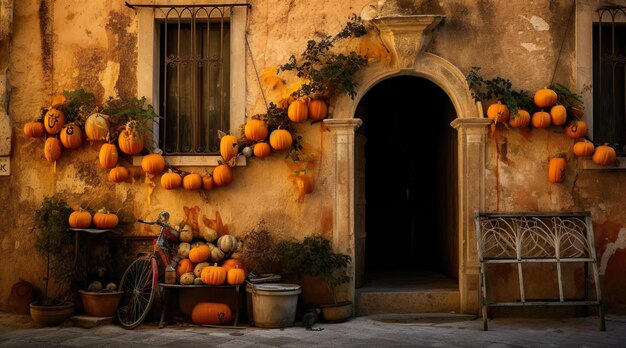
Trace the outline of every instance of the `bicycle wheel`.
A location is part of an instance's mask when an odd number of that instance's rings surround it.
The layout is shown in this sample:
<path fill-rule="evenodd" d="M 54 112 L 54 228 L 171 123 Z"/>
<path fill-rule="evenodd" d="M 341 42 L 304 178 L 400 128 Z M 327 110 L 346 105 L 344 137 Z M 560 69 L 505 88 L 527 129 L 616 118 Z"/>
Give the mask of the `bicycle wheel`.
<path fill-rule="evenodd" d="M 124 292 L 119 306 L 117 312 L 117 318 L 123 328 L 127 329 L 133 329 L 143 322 L 148 315 L 156 294 L 158 283 L 158 272 L 157 263 L 155 257 L 137 259 L 126 269 L 120 283 L 120 291 Z"/>

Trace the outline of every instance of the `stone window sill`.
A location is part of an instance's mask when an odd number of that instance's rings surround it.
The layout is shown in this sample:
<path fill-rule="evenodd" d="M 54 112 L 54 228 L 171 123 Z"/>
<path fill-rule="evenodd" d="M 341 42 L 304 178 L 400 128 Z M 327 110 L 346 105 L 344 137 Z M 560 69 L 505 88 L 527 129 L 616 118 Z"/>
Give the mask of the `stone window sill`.
<path fill-rule="evenodd" d="M 594 163 L 590 158 L 586 159 L 583 159 L 583 170 L 602 171 L 626 171 L 626 157 L 618 157 L 614 165 L 605 166 L 601 166 Z"/>
<path fill-rule="evenodd" d="M 214 167 L 218 165 L 218 160 L 221 160 L 221 156 L 164 156 L 166 164 L 170 166 L 177 167 Z M 245 156 L 238 156 L 236 166 L 246 166 L 247 162 Z M 143 156 L 133 156 L 132 162 L 134 166 L 140 166 Z"/>

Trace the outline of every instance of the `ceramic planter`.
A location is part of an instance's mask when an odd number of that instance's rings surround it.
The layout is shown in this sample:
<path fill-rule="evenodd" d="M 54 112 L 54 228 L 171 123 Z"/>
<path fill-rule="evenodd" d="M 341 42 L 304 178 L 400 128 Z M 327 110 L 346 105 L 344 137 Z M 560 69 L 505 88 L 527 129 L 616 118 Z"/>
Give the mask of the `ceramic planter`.
<path fill-rule="evenodd" d="M 352 317 L 353 311 L 352 301 L 345 301 L 332 304 L 329 304 L 320 306 L 322 312 L 322 316 L 325 322 L 334 323 L 344 322 L 348 320 Z"/>
<path fill-rule="evenodd" d="M 74 303 L 68 303 L 60 305 L 50 306 L 45 306 L 41 305 L 36 302 L 32 302 L 30 305 L 30 313 L 33 320 L 36 323 L 43 326 L 56 326 L 61 324 L 67 320 L 74 312 Z"/>
<path fill-rule="evenodd" d="M 87 315 L 97 317 L 109 317 L 114 316 L 121 298 L 124 292 L 120 291 L 110 292 L 91 292 L 79 290 L 80 295 Z"/>

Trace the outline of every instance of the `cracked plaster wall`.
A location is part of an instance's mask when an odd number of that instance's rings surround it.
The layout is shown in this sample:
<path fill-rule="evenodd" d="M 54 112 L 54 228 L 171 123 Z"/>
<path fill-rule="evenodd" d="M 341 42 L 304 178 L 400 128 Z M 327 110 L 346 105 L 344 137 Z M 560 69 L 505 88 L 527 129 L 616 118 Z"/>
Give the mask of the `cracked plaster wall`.
<path fill-rule="evenodd" d="M 12 283 L 21 277 L 39 286 L 42 263 L 33 250 L 32 212 L 45 196 L 57 193 L 66 198 L 73 207 L 87 203 L 94 207 L 106 204 L 112 209 L 120 209 L 124 220 L 152 216 L 162 209 L 169 209 L 175 222 L 185 217 L 185 207 L 212 219 L 217 210 L 233 234 L 240 236 L 261 221 L 279 238 L 298 237 L 318 232 L 329 235 L 332 224 L 330 138 L 317 127 L 299 126 L 300 130 L 315 158 L 312 164 L 316 171 L 315 193 L 299 200 L 289 175 L 293 169 L 279 154 L 264 160 L 249 160 L 247 168 L 235 168 L 235 182 L 229 187 L 211 192 L 205 196 L 192 192 L 154 190 L 151 205 L 147 205 L 147 186 L 139 182 L 115 185 L 106 181 L 106 172 L 97 165 L 98 145 L 84 145 L 81 149 L 64 153 L 54 174 L 42 155 L 43 141 L 24 138 L 21 131 L 24 123 L 32 119 L 37 109 L 63 90 L 84 87 L 101 100 L 110 95 L 136 95 L 136 16 L 121 0 L 93 2 L 65 0 L 31 0 L 15 2 L 12 49 L 8 62 L 11 118 L 13 176 L 0 178 L 0 192 L 5 199 L 0 202 L 3 220 L 11 223 L 0 235 L 0 244 L 4 260 L 0 265 L 0 304 L 4 304 Z M 554 70 L 557 82 L 574 85 L 574 32 L 571 26 L 563 39 L 572 2 L 545 0 L 511 3 L 500 1 L 363 1 L 337 2 L 332 0 L 296 1 L 254 1 L 248 19 L 248 39 L 258 70 L 284 63 L 290 55 L 300 53 L 308 39 L 336 33 L 352 13 L 360 13 L 367 5 L 371 13 L 425 13 L 446 15 L 445 23 L 435 30 L 429 51 L 441 56 L 466 72 L 473 66 L 481 66 L 484 77 L 502 76 L 510 79 L 516 88 L 532 90 L 548 85 Z M 557 130 L 516 131 L 500 128 L 488 137 L 487 152 L 486 209 L 510 211 L 592 210 L 598 254 L 602 262 L 604 296 L 610 304 L 626 304 L 621 270 L 626 264 L 626 252 L 623 240 L 626 212 L 623 208 L 623 198 L 626 194 L 626 172 L 599 172 L 583 171 L 578 160 L 569 160 L 565 184 L 548 184 L 546 177 L 547 156 L 568 150 L 571 143 Z M 251 114 L 263 111 L 263 105 L 255 74 L 248 59 L 246 110 Z M 574 269 L 568 281 L 577 281 L 581 275 Z M 146 233 L 135 226 L 134 233 Z M 560 58 L 558 52 L 562 42 L 563 48 Z"/>

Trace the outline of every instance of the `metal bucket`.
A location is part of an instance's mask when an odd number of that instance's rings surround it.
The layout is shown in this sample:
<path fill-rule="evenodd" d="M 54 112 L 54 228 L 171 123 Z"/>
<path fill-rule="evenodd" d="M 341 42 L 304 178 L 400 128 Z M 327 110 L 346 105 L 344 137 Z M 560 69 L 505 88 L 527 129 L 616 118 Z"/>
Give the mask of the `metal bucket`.
<path fill-rule="evenodd" d="M 295 320 L 298 298 L 298 296 L 301 292 L 300 286 L 296 284 L 270 283 L 266 284 L 258 284 L 254 285 L 250 284 L 246 287 L 246 291 L 252 296 L 253 321 L 255 326 L 265 328 L 280 328 L 293 326 Z"/>

